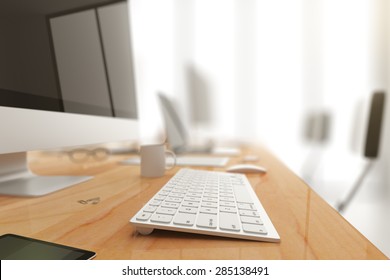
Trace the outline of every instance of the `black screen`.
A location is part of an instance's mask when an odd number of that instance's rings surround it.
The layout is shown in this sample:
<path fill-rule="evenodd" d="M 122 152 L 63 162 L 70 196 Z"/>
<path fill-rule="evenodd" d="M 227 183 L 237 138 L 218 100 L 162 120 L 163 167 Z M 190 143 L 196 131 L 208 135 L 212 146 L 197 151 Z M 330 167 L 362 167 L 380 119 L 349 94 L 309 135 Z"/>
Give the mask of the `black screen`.
<path fill-rule="evenodd" d="M 3 260 L 66 260 L 89 259 L 93 257 L 95 253 L 79 249 L 57 244 L 47 242 L 15 235 L 5 235 L 0 237 L 0 259 Z"/>
<path fill-rule="evenodd" d="M 109 41 L 110 37 L 104 33 L 107 20 L 101 16 L 100 10 L 127 1 L 91 0 L 0 0 L 0 106 L 45 110 L 64 112 L 128 118 L 136 118 L 137 114 L 135 95 L 135 83 L 133 78 L 131 48 L 129 38 L 129 47 L 122 60 L 128 67 L 114 65 L 118 60 L 112 62 L 105 42 L 115 44 Z M 115 83 L 118 78 L 117 72 L 111 72 L 114 67 L 127 70 L 121 73 L 128 83 L 118 91 Z M 130 37 L 130 26 L 123 21 L 116 23 L 121 25 L 120 29 Z M 78 24 L 72 24 L 74 18 L 81 19 Z M 91 45 L 95 51 L 92 56 L 89 51 Z"/>

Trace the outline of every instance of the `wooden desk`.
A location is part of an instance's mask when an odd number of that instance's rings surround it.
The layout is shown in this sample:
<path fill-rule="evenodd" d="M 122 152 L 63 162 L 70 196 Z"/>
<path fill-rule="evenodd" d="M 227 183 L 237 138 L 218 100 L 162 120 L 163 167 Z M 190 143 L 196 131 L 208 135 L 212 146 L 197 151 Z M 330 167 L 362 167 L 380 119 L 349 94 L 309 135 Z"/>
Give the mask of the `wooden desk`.
<path fill-rule="evenodd" d="M 14 233 L 92 250 L 97 252 L 97 259 L 387 259 L 380 251 L 285 166 L 265 150 L 244 148 L 243 154 L 258 154 L 261 159 L 258 163 L 268 168 L 268 173 L 263 175 L 247 175 L 250 181 L 282 239 L 280 243 L 257 242 L 156 230 L 150 236 L 140 236 L 128 221 L 174 174 L 179 168 L 168 171 L 166 176 L 156 179 L 140 178 L 139 166 L 124 166 L 117 163 L 127 156 L 116 156 L 102 162 L 71 163 L 67 157 L 37 153 L 30 153 L 31 168 L 40 174 L 74 174 L 95 175 L 92 180 L 47 196 L 35 198 L 21 198 L 0 196 L 0 234 Z M 100 197 L 100 202 L 96 204 L 82 204 L 77 201 Z M 241 158 L 232 158 L 229 164 L 239 162 Z"/>

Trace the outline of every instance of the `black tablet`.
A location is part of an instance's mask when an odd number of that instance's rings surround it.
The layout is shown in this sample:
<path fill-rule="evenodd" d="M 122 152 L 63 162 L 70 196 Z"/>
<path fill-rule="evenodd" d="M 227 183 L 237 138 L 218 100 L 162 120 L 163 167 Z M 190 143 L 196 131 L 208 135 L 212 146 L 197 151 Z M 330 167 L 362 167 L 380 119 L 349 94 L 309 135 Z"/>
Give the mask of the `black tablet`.
<path fill-rule="evenodd" d="M 84 250 L 54 243 L 17 235 L 13 234 L 7 234 L 0 236 L 0 259 L 3 260 L 83 260 L 92 259 L 96 254 L 95 252 Z"/>

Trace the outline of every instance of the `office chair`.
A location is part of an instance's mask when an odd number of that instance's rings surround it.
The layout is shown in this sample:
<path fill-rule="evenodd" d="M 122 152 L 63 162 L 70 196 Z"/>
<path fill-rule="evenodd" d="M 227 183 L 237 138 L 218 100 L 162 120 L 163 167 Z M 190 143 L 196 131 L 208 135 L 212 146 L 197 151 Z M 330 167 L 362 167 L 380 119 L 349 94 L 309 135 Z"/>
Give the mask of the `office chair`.
<path fill-rule="evenodd" d="M 342 213 L 348 206 L 360 188 L 365 178 L 371 169 L 379 155 L 380 141 L 384 112 L 385 96 L 385 92 L 375 92 L 372 96 L 366 137 L 365 141 L 364 156 L 367 160 L 367 162 L 360 175 L 357 179 L 355 183 L 350 190 L 344 200 L 337 205 L 337 210 Z"/>

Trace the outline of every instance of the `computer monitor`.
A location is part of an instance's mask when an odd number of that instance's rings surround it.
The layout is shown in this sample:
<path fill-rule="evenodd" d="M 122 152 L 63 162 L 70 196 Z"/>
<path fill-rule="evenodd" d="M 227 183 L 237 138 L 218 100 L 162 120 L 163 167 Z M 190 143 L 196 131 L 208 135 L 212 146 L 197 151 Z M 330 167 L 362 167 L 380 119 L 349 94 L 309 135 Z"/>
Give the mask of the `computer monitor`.
<path fill-rule="evenodd" d="M 161 107 L 167 138 L 170 148 L 177 153 L 181 152 L 186 151 L 188 144 L 188 133 L 184 125 L 174 107 L 170 99 L 162 93 L 159 93 L 158 96 Z"/>
<path fill-rule="evenodd" d="M 0 195 L 43 195 L 87 180 L 91 177 L 59 176 L 48 177 L 34 175 L 27 168 L 26 151 L 59 148 L 126 140 L 139 140 L 136 99 L 130 37 L 129 11 L 126 1 L 98 0 L 0 0 Z"/>
<path fill-rule="evenodd" d="M 190 137 L 187 129 L 177 113 L 171 100 L 167 96 L 162 93 L 159 93 L 158 96 L 161 107 L 168 143 L 171 149 L 177 154 L 206 154 L 210 155 L 231 156 L 238 156 L 240 153 L 240 149 L 236 147 L 224 147 L 215 145 L 214 141 L 210 139 L 202 140 L 202 143 L 194 143 L 190 141 Z"/>

